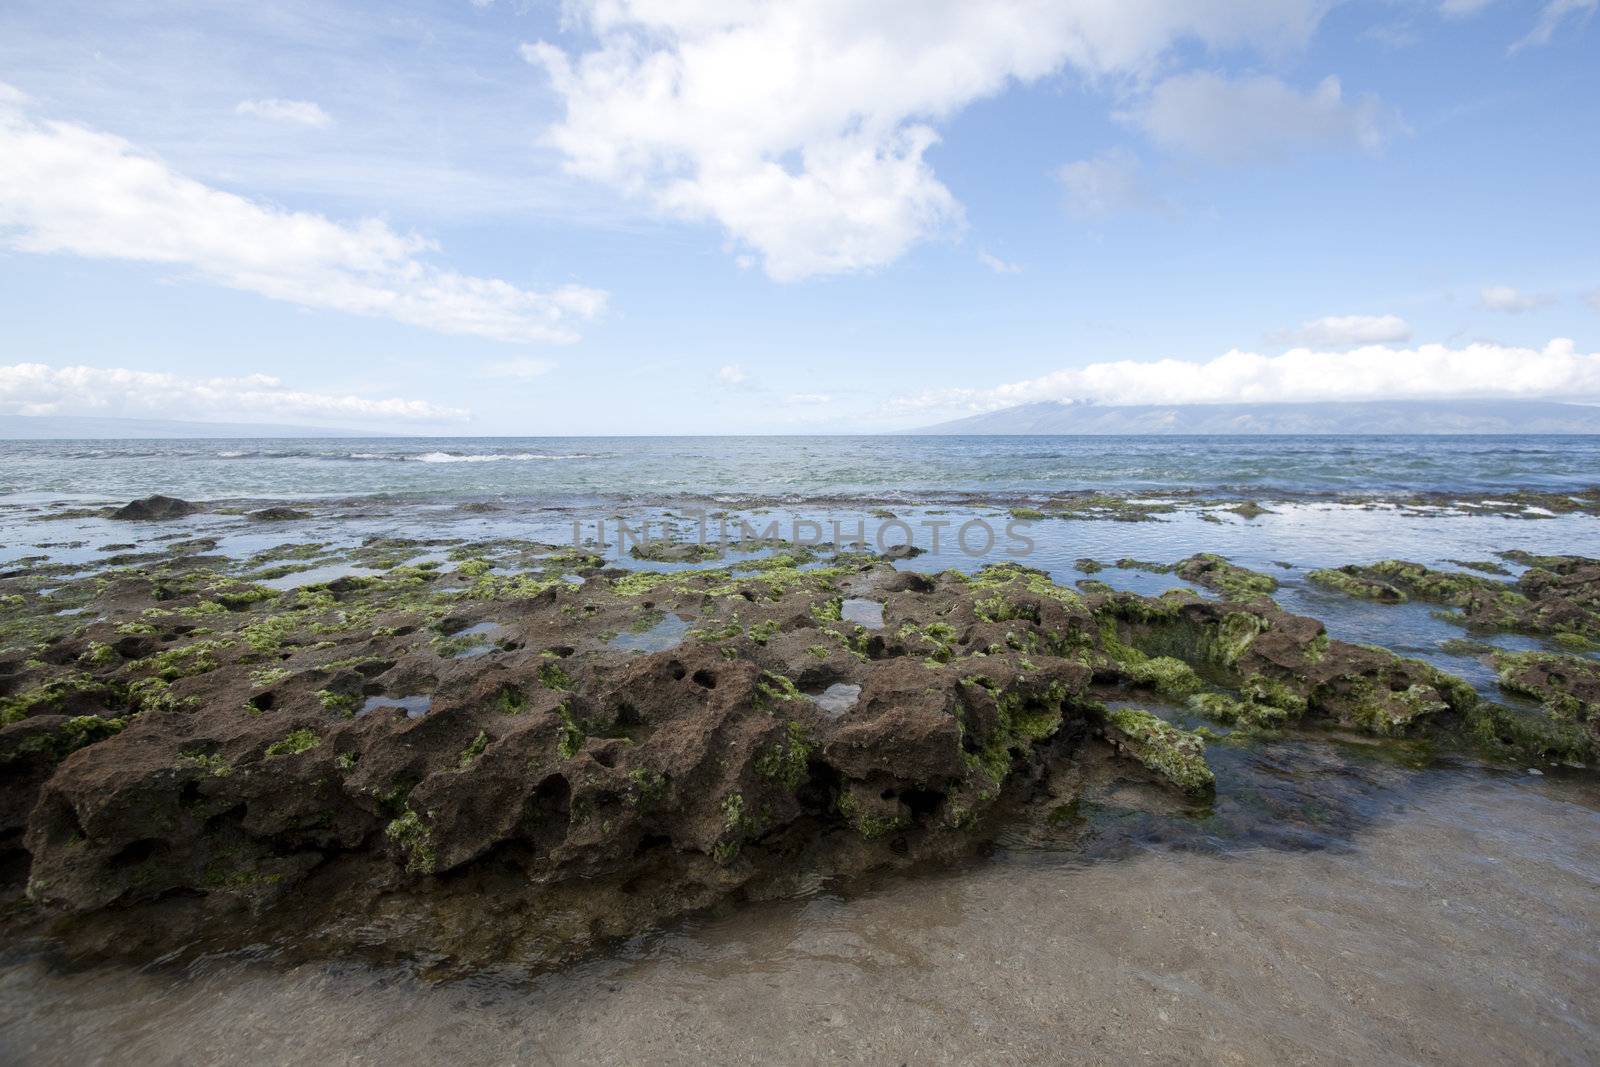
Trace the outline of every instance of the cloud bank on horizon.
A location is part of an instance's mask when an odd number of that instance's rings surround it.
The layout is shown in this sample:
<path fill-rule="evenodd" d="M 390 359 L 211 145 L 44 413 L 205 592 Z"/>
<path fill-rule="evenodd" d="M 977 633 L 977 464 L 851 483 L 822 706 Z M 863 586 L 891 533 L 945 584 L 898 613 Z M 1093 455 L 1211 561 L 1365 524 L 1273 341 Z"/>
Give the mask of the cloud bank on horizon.
<path fill-rule="evenodd" d="M 1235 349 L 1206 362 L 1176 359 L 1103 362 L 985 389 L 937 389 L 896 397 L 888 404 L 888 414 L 967 414 L 987 412 L 1038 401 L 1084 401 L 1107 405 L 1242 403 L 1501 398 L 1506 399 L 1556 398 L 1600 403 L 1600 353 L 1580 353 L 1571 339 L 1557 338 L 1539 350 L 1483 343 L 1453 349 L 1436 343 L 1403 350 L 1378 343 L 1340 352 L 1297 348 L 1275 357 Z"/>
<path fill-rule="evenodd" d="M 52 367 L 34 362 L 0 367 L 0 414 L 43 416 L 67 414 L 144 418 L 182 418 L 218 421 L 243 416 L 245 422 L 263 416 L 300 419 L 324 423 L 388 421 L 409 422 L 460 422 L 470 415 L 466 410 L 400 398 L 370 399 L 354 395 L 341 395 L 291 389 L 272 376 L 259 374 L 238 378 L 219 377 L 202 379 L 170 374 L 85 366 Z"/>

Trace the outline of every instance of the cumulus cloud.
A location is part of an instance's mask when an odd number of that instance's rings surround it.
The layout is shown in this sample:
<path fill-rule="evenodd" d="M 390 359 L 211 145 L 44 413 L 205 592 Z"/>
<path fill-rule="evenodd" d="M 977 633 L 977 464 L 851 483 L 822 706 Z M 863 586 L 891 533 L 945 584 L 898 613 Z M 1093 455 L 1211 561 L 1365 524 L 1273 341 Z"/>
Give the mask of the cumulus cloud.
<path fill-rule="evenodd" d="M 785 403 L 789 405 L 800 405 L 805 406 L 824 405 L 832 402 L 831 395 L 818 393 L 790 393 L 785 398 Z"/>
<path fill-rule="evenodd" d="M 332 124 L 332 118 L 316 102 L 269 98 L 241 101 L 236 107 L 236 113 L 270 121 L 316 128 L 326 128 Z"/>
<path fill-rule="evenodd" d="M 572 342 L 579 336 L 573 324 L 595 318 L 605 307 L 607 293 L 573 284 L 544 291 L 525 290 L 503 280 L 470 276 L 433 266 L 426 257 L 438 248 L 423 237 L 400 233 L 374 218 L 345 225 L 316 214 L 261 204 L 189 179 L 119 137 L 67 122 L 37 120 L 28 114 L 23 94 L 0 84 L 0 245 L 31 253 L 66 253 L 95 258 L 139 261 L 181 267 L 210 282 L 303 306 L 385 318 L 435 331 L 517 342 Z"/>
<path fill-rule="evenodd" d="M 1335 347 L 1408 341 L 1411 337 L 1411 329 L 1404 319 L 1392 314 L 1378 316 L 1366 315 L 1327 316 L 1305 322 L 1297 329 L 1271 335 L 1267 340 L 1277 343 Z"/>
<path fill-rule="evenodd" d="M 748 375 L 742 365 L 736 364 L 728 364 L 720 367 L 717 373 L 718 381 L 725 385 L 740 385 L 748 382 Z"/>
<path fill-rule="evenodd" d="M 39 362 L 0 366 L 0 412 L 17 415 L 80 415 L 257 421 L 286 418 L 326 421 L 453 421 L 468 418 L 469 412 L 423 401 L 395 398 L 379 399 L 287 389 L 277 378 L 260 374 L 234 378 L 193 378 L 174 374 L 85 366 L 53 367 Z"/>
<path fill-rule="evenodd" d="M 1135 211 L 1152 211 L 1171 213 L 1171 206 L 1149 190 L 1141 173 L 1137 159 L 1127 149 L 1115 148 L 1089 159 L 1068 163 L 1057 169 L 1056 176 L 1065 191 L 1069 213 L 1079 218 L 1094 219 Z"/>
<path fill-rule="evenodd" d="M 1173 359 L 1105 362 L 987 389 L 943 389 L 896 398 L 887 408 L 892 414 L 970 413 L 1047 400 L 1079 400 L 1111 405 L 1496 398 L 1600 399 L 1600 353 L 1580 354 L 1571 340 L 1559 338 L 1539 349 L 1480 343 L 1457 349 L 1435 344 L 1406 349 L 1374 344 L 1349 351 L 1320 351 L 1302 347 L 1275 357 L 1235 350 L 1206 362 Z"/>
<path fill-rule="evenodd" d="M 1480 293 L 1480 304 L 1486 309 L 1514 314 L 1521 313 L 1551 303 L 1553 298 L 1542 294 L 1528 294 L 1509 286 L 1490 286 L 1482 289 Z"/>
<path fill-rule="evenodd" d="M 1263 75 L 1232 79 L 1208 71 L 1173 76 L 1159 83 L 1144 101 L 1119 116 L 1140 129 L 1163 149 L 1220 163 L 1242 163 L 1283 158 L 1311 149 L 1353 147 L 1373 153 L 1404 127 L 1397 115 L 1372 94 L 1346 100 L 1338 77 L 1329 76 L 1305 94 L 1275 77 Z"/>
<path fill-rule="evenodd" d="M 999 274 L 1018 274 L 1022 272 L 1022 267 L 1018 264 L 1004 260 L 984 250 L 979 250 L 977 257 L 979 262 L 993 272 Z"/>
<path fill-rule="evenodd" d="M 1550 0 L 1541 9 L 1534 25 L 1527 35 L 1512 44 L 1509 51 L 1514 53 L 1527 47 L 1548 45 L 1562 24 L 1572 18 L 1584 21 L 1593 16 L 1600 4 L 1600 0 Z"/>
<path fill-rule="evenodd" d="M 775 4 L 741 0 L 571 0 L 564 9 L 595 43 L 572 53 L 543 40 L 522 46 L 525 59 L 545 70 L 566 111 L 546 137 L 564 156 L 568 171 L 645 199 L 669 216 L 717 222 L 778 281 L 867 269 L 893 261 L 912 245 L 959 224 L 963 211 L 926 159 L 940 123 L 973 101 L 1069 67 L 1088 78 L 1148 76 L 1183 41 L 1215 49 L 1251 47 L 1275 50 L 1302 43 L 1321 19 L 1329 0 L 1141 0 L 1137 3 L 937 0 L 888 0 L 872 4 L 819 0 Z"/>

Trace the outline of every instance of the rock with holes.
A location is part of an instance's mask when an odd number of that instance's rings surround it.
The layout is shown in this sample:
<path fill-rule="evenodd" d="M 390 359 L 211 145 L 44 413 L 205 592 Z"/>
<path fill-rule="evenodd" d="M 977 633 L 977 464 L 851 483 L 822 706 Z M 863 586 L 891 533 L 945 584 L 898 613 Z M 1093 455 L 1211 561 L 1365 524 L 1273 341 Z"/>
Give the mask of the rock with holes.
<path fill-rule="evenodd" d="M 1467 714 L 1472 691 L 1424 664 L 1328 639 L 1317 621 L 1287 614 L 1267 599 L 1080 593 L 1016 564 L 935 575 L 911 574 L 868 556 L 796 553 L 662 574 L 602 570 L 593 556 L 546 546 L 454 548 L 455 569 L 394 563 L 377 574 L 278 590 L 218 565 L 199 541 L 188 556 L 114 572 L 93 588 L 97 611 L 4 665 L 0 687 L 0 873 L 34 902 L 7 920 L 98 948 L 151 956 L 189 942 L 287 942 L 461 961 L 555 958 L 723 900 L 785 893 L 822 877 L 909 866 L 979 848 L 1017 805 L 1080 788 L 1091 768 L 1173 784 L 1154 759 L 1110 759 L 1134 743 L 1106 726 L 1107 705 L 1129 693 L 1258 722 L 1324 719 L 1379 734 L 1416 733 Z M 684 628 L 673 647 L 648 652 L 616 637 L 651 632 L 670 616 Z M 1220 586 L 1250 578 L 1205 560 Z M 1203 751 L 1184 751 L 1192 779 L 1201 777 Z M 883 606 L 864 618 L 847 600 Z"/>

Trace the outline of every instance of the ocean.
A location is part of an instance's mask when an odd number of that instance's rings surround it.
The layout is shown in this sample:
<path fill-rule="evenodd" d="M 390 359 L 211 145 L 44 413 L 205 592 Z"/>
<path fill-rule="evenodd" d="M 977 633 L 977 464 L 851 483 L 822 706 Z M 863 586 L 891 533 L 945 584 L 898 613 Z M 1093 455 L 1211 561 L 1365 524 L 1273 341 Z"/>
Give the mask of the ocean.
<path fill-rule="evenodd" d="M 839 500 L 934 502 L 979 497 L 999 499 L 1060 492 L 1177 492 L 1311 497 L 1359 494 L 1482 493 L 1519 489 L 1574 491 L 1600 483 L 1600 436 L 1129 437 L 765 436 L 761 437 L 440 438 L 0 441 L 0 501 L 123 500 L 156 492 L 194 499 L 291 499 L 369 497 L 449 502 L 496 500 L 564 505 L 597 502 L 672 503 L 686 498 L 729 502 Z"/>

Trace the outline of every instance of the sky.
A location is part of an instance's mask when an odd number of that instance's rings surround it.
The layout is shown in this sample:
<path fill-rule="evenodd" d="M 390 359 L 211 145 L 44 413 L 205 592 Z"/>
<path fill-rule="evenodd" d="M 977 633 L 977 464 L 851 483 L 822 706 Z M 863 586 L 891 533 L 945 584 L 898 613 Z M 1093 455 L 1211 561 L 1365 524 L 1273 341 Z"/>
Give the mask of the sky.
<path fill-rule="evenodd" d="M 1477 397 L 1600 400 L 1600 0 L 788 0 L 388 0 L 384 3 L 10 0 L 0 6 L 0 414 L 110 416 L 311 425 L 419 434 L 826 433 L 898 430 L 1042 399 L 1124 404 Z"/>

